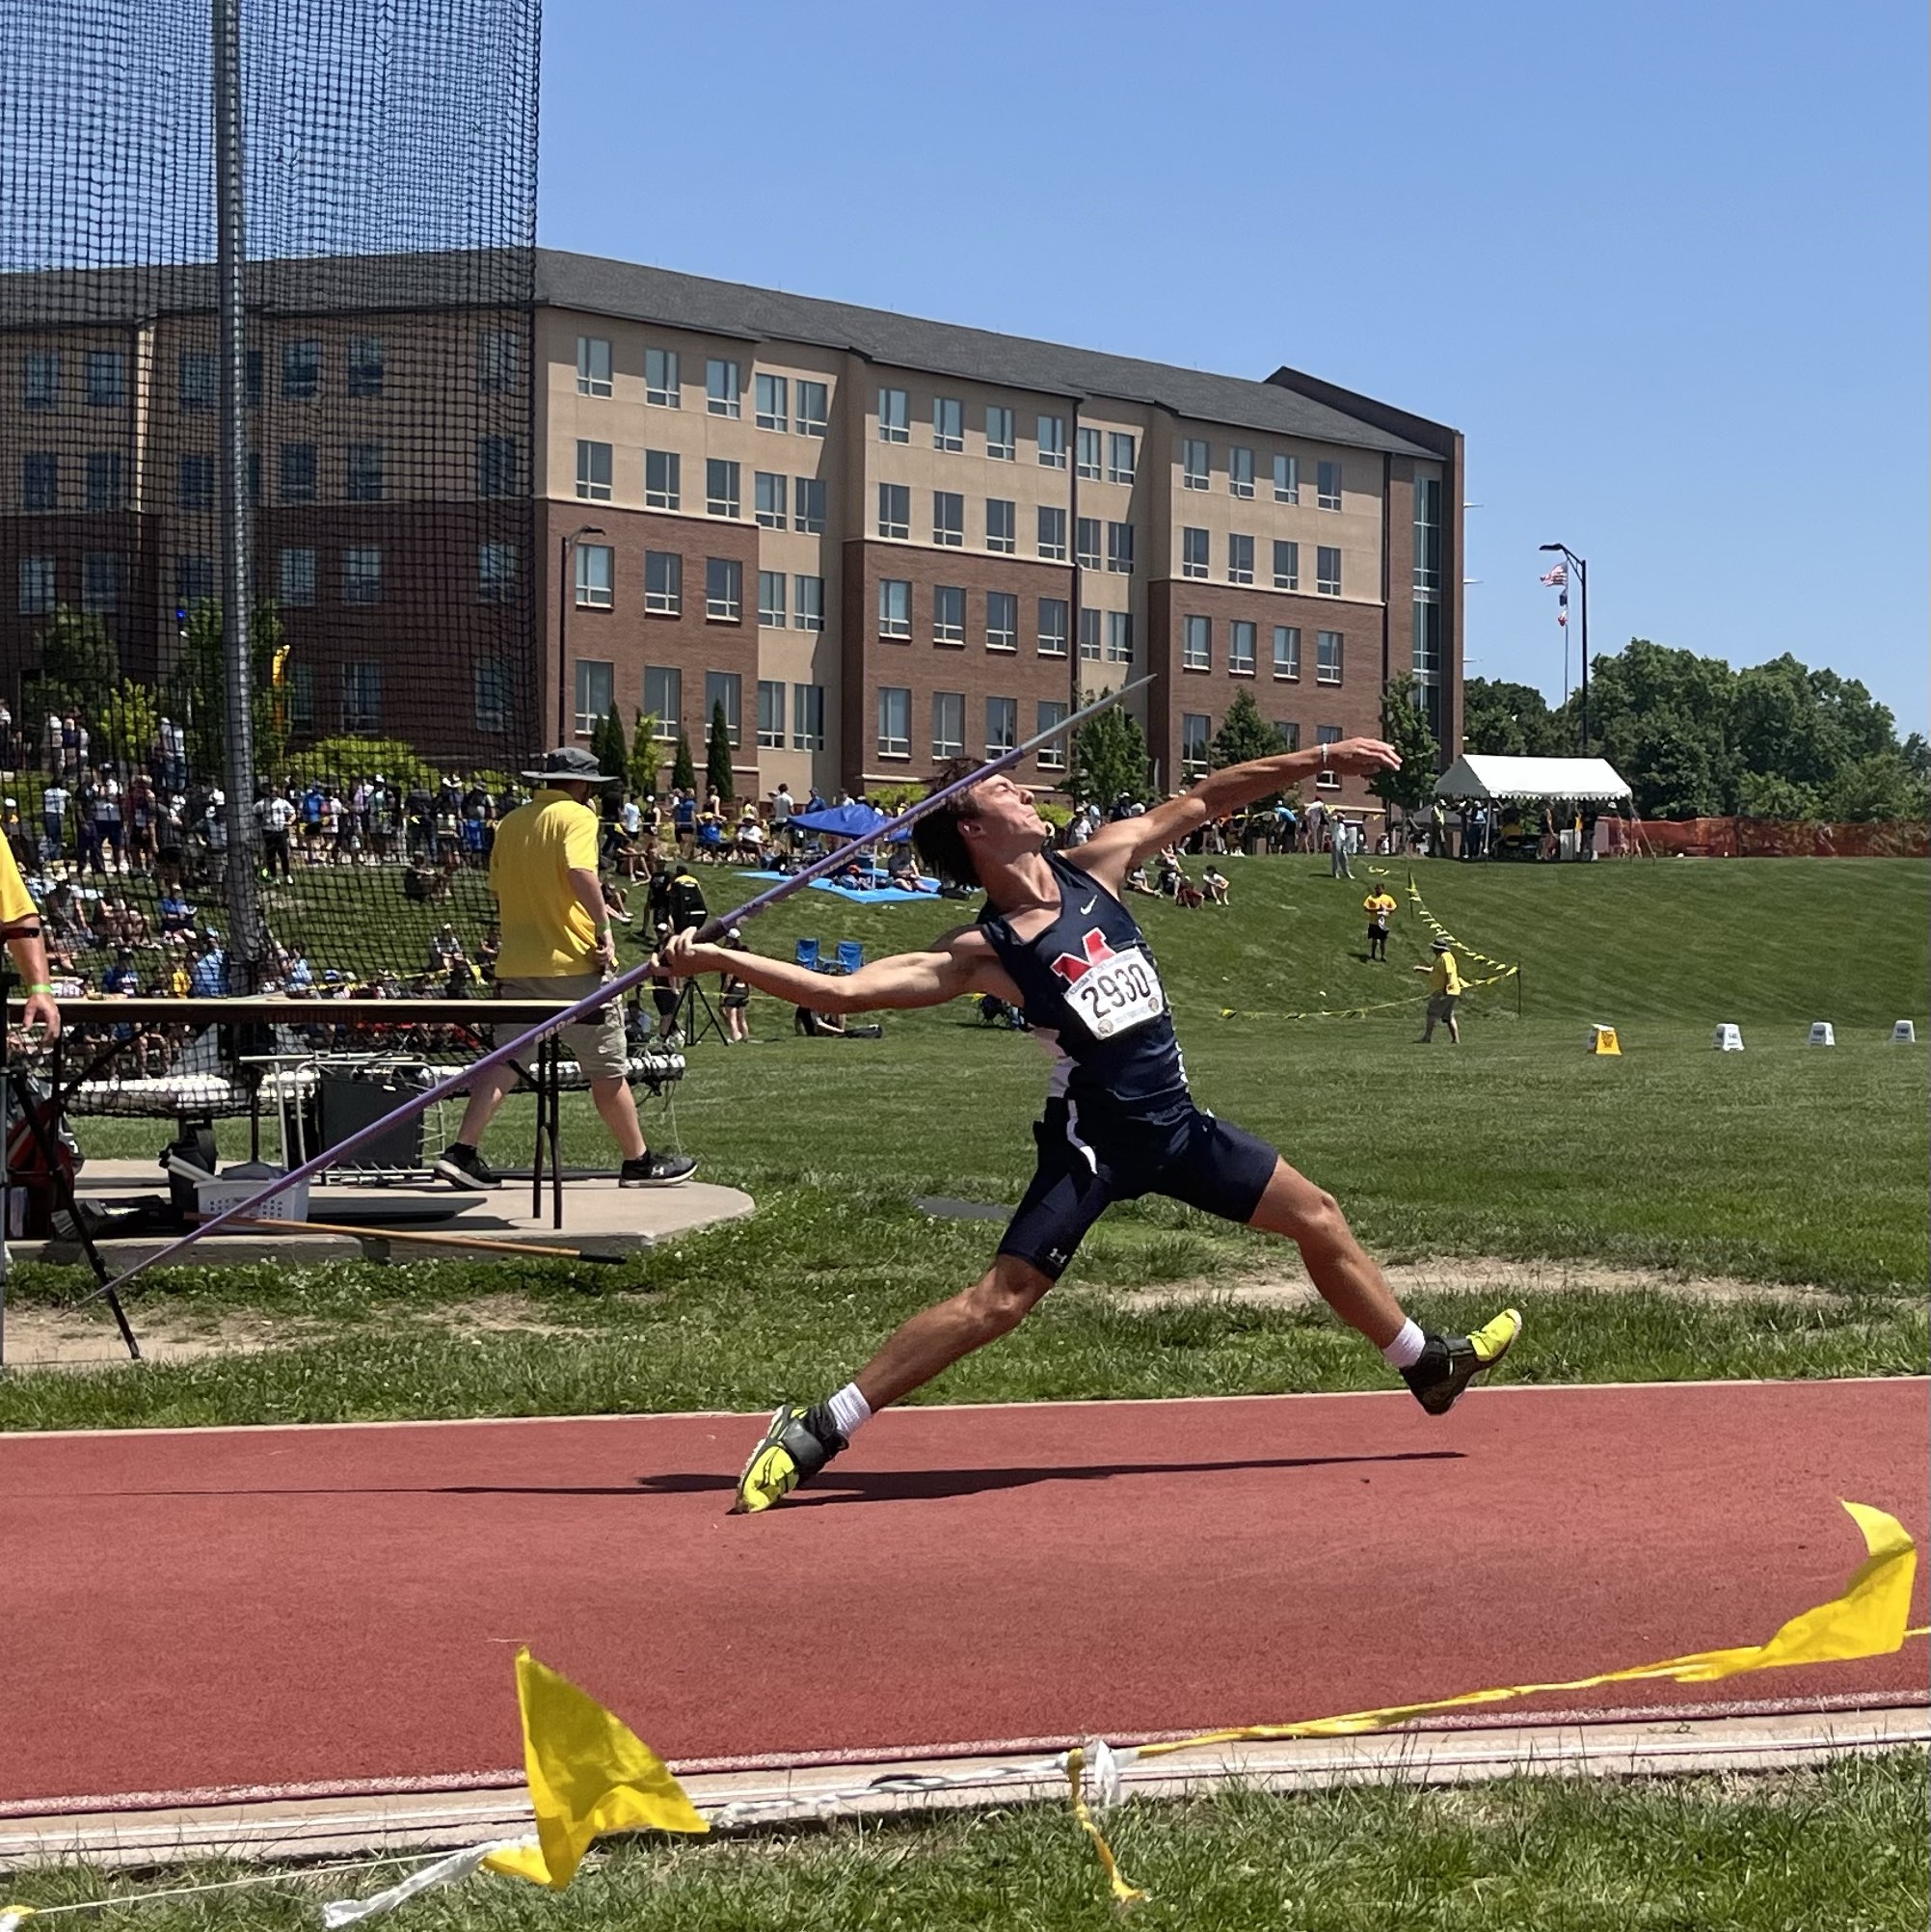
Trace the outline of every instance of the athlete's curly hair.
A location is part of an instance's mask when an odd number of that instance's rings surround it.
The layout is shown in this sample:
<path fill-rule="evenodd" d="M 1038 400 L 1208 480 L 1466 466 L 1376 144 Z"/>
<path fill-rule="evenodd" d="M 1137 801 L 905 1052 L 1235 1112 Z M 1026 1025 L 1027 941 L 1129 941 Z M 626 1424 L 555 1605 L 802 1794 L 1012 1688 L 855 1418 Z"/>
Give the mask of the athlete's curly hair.
<path fill-rule="evenodd" d="M 917 821 L 912 830 L 913 845 L 922 862 L 948 883 L 972 889 L 980 885 L 969 846 L 958 827 L 962 819 L 976 817 L 977 787 L 971 787 Z M 961 758 L 952 761 L 939 771 L 931 782 L 930 790 L 936 792 L 978 769 L 976 761 Z"/>

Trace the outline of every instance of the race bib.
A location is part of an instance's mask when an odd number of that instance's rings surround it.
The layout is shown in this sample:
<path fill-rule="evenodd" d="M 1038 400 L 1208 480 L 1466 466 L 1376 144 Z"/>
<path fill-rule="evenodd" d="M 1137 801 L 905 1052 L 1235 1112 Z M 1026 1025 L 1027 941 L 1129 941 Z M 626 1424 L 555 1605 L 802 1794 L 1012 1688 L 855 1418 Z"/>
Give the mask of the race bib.
<path fill-rule="evenodd" d="M 1096 1039 L 1107 1040 L 1163 1015 L 1167 1010 L 1164 991 L 1152 961 L 1140 947 L 1127 947 L 1082 974 L 1067 989 L 1067 1005 Z"/>

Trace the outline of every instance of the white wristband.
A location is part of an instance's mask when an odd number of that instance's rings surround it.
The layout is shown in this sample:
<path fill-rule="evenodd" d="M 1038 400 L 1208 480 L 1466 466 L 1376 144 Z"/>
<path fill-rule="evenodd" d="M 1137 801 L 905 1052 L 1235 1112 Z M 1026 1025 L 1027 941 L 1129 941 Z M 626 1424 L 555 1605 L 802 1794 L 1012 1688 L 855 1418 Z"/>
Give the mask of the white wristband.
<path fill-rule="evenodd" d="M 1319 746 L 1321 765 L 1325 768 L 1328 765 L 1328 744 L 1325 739 Z"/>

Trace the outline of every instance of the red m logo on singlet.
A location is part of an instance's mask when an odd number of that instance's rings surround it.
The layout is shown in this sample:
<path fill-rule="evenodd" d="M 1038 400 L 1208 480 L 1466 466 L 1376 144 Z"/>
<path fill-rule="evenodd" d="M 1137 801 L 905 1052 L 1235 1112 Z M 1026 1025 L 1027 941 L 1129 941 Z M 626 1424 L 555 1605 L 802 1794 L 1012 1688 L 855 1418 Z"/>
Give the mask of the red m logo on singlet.
<path fill-rule="evenodd" d="M 1051 962 L 1053 971 L 1064 979 L 1069 984 L 1077 982 L 1086 972 L 1117 956 L 1101 931 L 1092 928 L 1083 936 L 1084 957 L 1070 953 L 1062 953 Z"/>

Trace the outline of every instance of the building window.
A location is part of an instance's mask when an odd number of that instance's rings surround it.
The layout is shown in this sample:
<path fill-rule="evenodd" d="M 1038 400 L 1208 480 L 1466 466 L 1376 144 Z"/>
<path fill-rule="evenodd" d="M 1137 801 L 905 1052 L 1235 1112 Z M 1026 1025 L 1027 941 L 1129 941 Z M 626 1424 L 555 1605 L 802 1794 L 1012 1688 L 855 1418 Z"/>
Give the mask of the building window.
<path fill-rule="evenodd" d="M 787 624 L 787 575 L 782 571 L 761 570 L 759 574 L 759 625 L 764 628 L 784 629 Z"/>
<path fill-rule="evenodd" d="M 1066 509 L 1053 506 L 1040 506 L 1036 512 L 1037 527 L 1036 548 L 1039 558 L 1063 562 L 1066 557 Z"/>
<path fill-rule="evenodd" d="M 1273 545 L 1273 586 L 1279 590 L 1298 591 L 1300 586 L 1299 543 L 1291 540 L 1275 540 Z"/>
<path fill-rule="evenodd" d="M 60 356 L 55 351 L 29 351 L 24 358 L 22 365 L 22 408 L 27 411 L 52 411 L 58 409 L 60 402 Z M 183 407 L 191 407 L 186 398 L 188 356 L 184 355 L 182 361 Z M 209 374 L 213 373 L 214 357 L 208 355 Z M 212 402 L 199 406 L 212 407 Z"/>
<path fill-rule="evenodd" d="M 677 511 L 681 506 L 681 456 L 676 452 L 645 450 L 645 500 L 647 507 Z M 603 446 L 578 443 L 578 495 L 583 496 L 583 450 Z"/>
<path fill-rule="evenodd" d="M 737 419 L 741 414 L 739 364 L 736 361 L 724 359 L 708 359 L 707 363 L 707 411 L 709 415 Z"/>
<path fill-rule="evenodd" d="M 1277 503 L 1298 504 L 1300 496 L 1299 457 L 1292 454 L 1276 454 L 1273 460 L 1274 496 Z"/>
<path fill-rule="evenodd" d="M 780 432 L 788 432 L 790 416 L 790 385 L 787 377 L 760 372 L 755 377 L 756 424 L 759 428 Z"/>
<path fill-rule="evenodd" d="M 56 561 L 52 556 L 25 555 L 18 559 L 18 610 L 20 614 L 37 615 L 50 613 L 56 606 Z"/>
<path fill-rule="evenodd" d="M 1191 490 L 1207 490 L 1210 486 L 1211 463 L 1211 447 L 1205 439 L 1183 439 L 1182 449 L 1183 488 Z"/>
<path fill-rule="evenodd" d="M 963 496 L 957 492 L 933 492 L 933 543 L 947 547 L 963 547 Z"/>
<path fill-rule="evenodd" d="M 881 538 L 909 539 L 909 486 L 882 483 L 877 486 L 877 533 Z"/>
<path fill-rule="evenodd" d="M 1230 446 L 1228 454 L 1229 492 L 1234 497 L 1250 498 L 1255 495 L 1254 470 L 1254 453 L 1250 447 Z"/>
<path fill-rule="evenodd" d="M 612 494 L 612 447 L 609 443 L 578 440 L 577 445 L 576 495 L 580 500 L 610 500 Z"/>
<path fill-rule="evenodd" d="M 824 747 L 824 687 L 816 684 L 794 684 L 792 687 L 792 750 L 822 751 Z"/>
<path fill-rule="evenodd" d="M 383 501 L 385 495 L 385 449 L 380 443 L 353 443 L 347 445 L 345 456 L 345 496 L 348 501 Z"/>
<path fill-rule="evenodd" d="M 651 613 L 675 616 L 682 613 L 682 557 L 680 553 L 647 550 L 645 557 L 645 610 Z"/>
<path fill-rule="evenodd" d="M 939 585 L 933 591 L 933 634 L 935 643 L 962 645 L 965 641 L 965 592 L 962 587 Z"/>
<path fill-rule="evenodd" d="M 312 502 L 316 500 L 318 485 L 317 448 L 312 443 L 282 443 L 279 448 L 280 500 L 285 504 Z"/>
<path fill-rule="evenodd" d="M 707 736 L 720 705 L 724 712 L 727 743 L 734 750 L 739 747 L 741 740 L 741 678 L 738 674 L 711 671 L 706 674 L 705 716 Z"/>
<path fill-rule="evenodd" d="M 796 384 L 796 406 L 795 428 L 799 435 L 821 439 L 826 436 L 828 427 L 828 384 L 800 378 Z"/>
<path fill-rule="evenodd" d="M 1098 661 L 1102 655 L 1101 625 L 1101 612 L 1094 608 L 1082 607 L 1079 612 L 1079 656 L 1082 660 Z"/>
<path fill-rule="evenodd" d="M 577 339 L 577 391 L 583 396 L 609 397 L 613 391 L 611 344 L 607 338 L 580 335 Z"/>
<path fill-rule="evenodd" d="M 1273 628 L 1273 674 L 1277 680 L 1298 681 L 1301 676 L 1301 639 L 1300 627 L 1279 625 Z"/>
<path fill-rule="evenodd" d="M 1210 761 L 1211 717 L 1207 714 L 1182 713 L 1181 757 L 1183 776 L 1189 779 L 1196 779 L 1206 774 Z"/>
<path fill-rule="evenodd" d="M 22 455 L 20 491 L 22 509 L 26 512 L 56 511 L 59 507 L 58 457 L 55 452 L 29 452 Z"/>
<path fill-rule="evenodd" d="M 87 352 L 85 365 L 85 393 L 87 404 L 92 407 L 120 407 L 126 401 L 124 358 L 121 351 L 91 350 Z"/>
<path fill-rule="evenodd" d="M 519 573 L 519 551 L 517 544 L 503 542 L 483 542 L 478 547 L 477 595 L 480 603 L 491 604 L 509 604 L 516 601 Z"/>
<path fill-rule="evenodd" d="M 1076 522 L 1076 560 L 1080 568 L 1096 571 L 1101 567 L 1102 523 L 1098 519 L 1079 518 Z"/>
<path fill-rule="evenodd" d="M 522 339 L 519 333 L 506 330 L 487 330 L 479 336 L 477 344 L 477 389 L 486 393 L 515 393 L 521 384 Z"/>
<path fill-rule="evenodd" d="M 1342 576 L 1341 551 L 1339 547 L 1317 547 L 1316 589 L 1319 594 L 1336 596 L 1342 595 Z"/>
<path fill-rule="evenodd" d="M 119 510 L 122 505 L 121 460 L 118 451 L 94 451 L 86 453 L 84 464 L 84 502 L 86 510 L 99 512 Z"/>
<path fill-rule="evenodd" d="M 1317 466 L 1317 505 L 1320 509 L 1337 511 L 1342 508 L 1342 478 L 1341 466 L 1338 461 L 1322 461 Z"/>
<path fill-rule="evenodd" d="M 288 666 L 288 717 L 291 730 L 299 734 L 313 734 L 316 724 L 316 682 L 314 664 L 298 661 Z"/>
<path fill-rule="evenodd" d="M 578 543 L 576 548 L 576 604 L 581 608 L 611 608 L 614 603 L 614 550 L 611 546 Z"/>
<path fill-rule="evenodd" d="M 785 740 L 786 686 L 782 681 L 759 680 L 757 687 L 757 743 L 760 748 L 782 748 Z"/>
<path fill-rule="evenodd" d="M 1037 650 L 1041 657 L 1064 658 L 1068 654 L 1068 628 L 1069 606 L 1065 599 L 1040 598 L 1037 604 Z"/>
<path fill-rule="evenodd" d="M 210 454 L 184 455 L 178 459 L 176 499 L 178 508 L 183 511 L 207 511 L 215 507 L 216 461 Z M 90 475 L 90 497 L 93 493 L 93 479 Z"/>
<path fill-rule="evenodd" d="M 1095 428 L 1082 427 L 1076 433 L 1076 473 L 1080 478 L 1098 480 L 1101 475 L 1101 432 Z"/>
<path fill-rule="evenodd" d="M 742 604 L 742 565 L 737 559 L 711 557 L 707 559 L 706 571 L 707 621 L 738 623 L 741 621 Z"/>
<path fill-rule="evenodd" d="M 1039 466 L 1063 470 L 1066 467 L 1065 418 L 1056 415 L 1041 415 L 1036 417 L 1037 451 Z"/>
<path fill-rule="evenodd" d="M 1018 598 L 1013 592 L 988 591 L 986 598 L 986 647 L 994 651 L 1016 651 Z"/>
<path fill-rule="evenodd" d="M 1190 615 L 1183 618 L 1183 643 L 1182 665 L 1183 669 L 1211 670 L 1212 643 L 1212 620 L 1204 615 Z"/>
<path fill-rule="evenodd" d="M 933 405 L 933 445 L 936 450 L 957 452 L 963 451 L 963 404 L 959 399 L 936 396 Z"/>
<path fill-rule="evenodd" d="M 345 662 L 341 667 L 341 731 L 347 735 L 372 735 L 379 731 L 382 723 L 382 664 L 378 661 Z"/>
<path fill-rule="evenodd" d="M 1036 733 L 1043 733 L 1062 725 L 1068 714 L 1068 706 L 1063 702 L 1040 700 L 1036 708 Z M 1050 740 L 1041 746 L 1038 753 L 1038 764 L 1042 769 L 1063 770 L 1068 760 L 1064 737 Z"/>
<path fill-rule="evenodd" d="M 1132 523 L 1109 522 L 1107 528 L 1107 569 L 1112 574 L 1131 575 L 1134 569 L 1135 550 L 1135 532 Z"/>
<path fill-rule="evenodd" d="M 511 708 L 511 674 L 509 665 L 499 658 L 487 658 L 473 665 L 473 712 L 475 730 L 484 735 L 500 735 L 508 730 Z"/>
<path fill-rule="evenodd" d="M 707 491 L 707 513 L 714 517 L 737 519 L 741 513 L 740 481 L 740 467 L 738 462 L 711 458 L 707 460 L 706 471 Z"/>
<path fill-rule="evenodd" d="M 611 662 L 577 658 L 575 663 L 575 712 L 574 729 L 577 736 L 587 737 L 610 711 L 614 699 L 614 666 Z"/>
<path fill-rule="evenodd" d="M 794 479 L 793 501 L 793 529 L 808 534 L 823 534 L 826 512 L 826 486 L 822 479 L 812 477 L 798 477 Z"/>
<path fill-rule="evenodd" d="M 1298 751 L 1301 747 L 1301 727 L 1298 721 L 1288 720 L 1276 720 L 1275 727 L 1280 735 L 1283 749 L 1288 752 Z"/>
<path fill-rule="evenodd" d="M 311 607 L 316 603 L 317 554 L 313 548 L 284 548 L 280 551 L 278 563 L 278 592 L 280 604 L 293 607 Z"/>
<path fill-rule="evenodd" d="M 262 500 L 261 484 L 261 459 L 259 451 L 251 451 L 248 456 L 247 494 L 248 504 L 251 509 L 259 508 Z"/>
<path fill-rule="evenodd" d="M 1016 504 L 1010 499 L 986 499 L 986 549 L 993 552 L 1011 553 L 1016 552 Z"/>
<path fill-rule="evenodd" d="M 373 605 L 382 603 L 383 585 L 383 551 L 378 546 L 346 547 L 341 552 L 341 602 L 345 604 Z"/>
<path fill-rule="evenodd" d="M 991 757 L 1014 748 L 1017 743 L 1017 724 L 1018 701 L 1011 697 L 987 697 L 986 702 L 986 756 Z"/>
<path fill-rule="evenodd" d="M 1315 783 L 1318 790 L 1339 790 L 1341 785 L 1340 774 L 1325 765 L 1316 775 Z M 1338 726 L 1323 725 L 1317 727 L 1316 736 L 1317 745 L 1330 745 L 1342 742 L 1342 729 Z"/>
<path fill-rule="evenodd" d="M 909 639 L 911 632 L 911 584 L 907 580 L 880 579 L 878 587 L 878 624 L 880 637 L 896 639 Z"/>
<path fill-rule="evenodd" d="M 177 359 L 177 402 L 182 411 L 213 410 L 217 405 L 219 396 L 219 361 L 215 354 L 202 351 L 182 351 Z M 53 407 L 53 402 L 35 402 L 30 382 L 24 404 L 28 409 Z M 28 358 L 30 375 L 35 357 Z"/>
<path fill-rule="evenodd" d="M 1205 579 L 1210 574 L 1209 549 L 1211 535 L 1206 528 L 1183 526 L 1181 552 L 1181 575 L 1183 578 Z"/>
<path fill-rule="evenodd" d="M 1339 685 L 1343 681 L 1343 635 L 1336 631 L 1317 631 L 1317 684 Z"/>
<path fill-rule="evenodd" d="M 216 579 L 214 558 L 201 554 L 176 555 L 174 562 L 174 605 L 177 610 L 192 610 L 198 605 L 214 598 Z"/>
<path fill-rule="evenodd" d="M 319 340 L 308 339 L 284 342 L 282 351 L 282 395 L 284 400 L 312 400 L 319 394 L 322 350 Z"/>
<path fill-rule="evenodd" d="M 1109 435 L 1108 479 L 1113 483 L 1130 485 L 1134 482 L 1136 473 L 1136 438 L 1132 433 L 1113 432 Z"/>
<path fill-rule="evenodd" d="M 905 687 L 881 686 L 876 693 L 876 750 L 881 757 L 909 758 L 910 709 L 911 691 Z"/>
<path fill-rule="evenodd" d="M 1250 677 L 1255 676 L 1257 638 L 1255 622 L 1236 619 L 1229 622 L 1228 640 L 1228 670 L 1231 675 Z"/>
<path fill-rule="evenodd" d="M 762 527 L 783 530 L 786 526 L 790 484 L 787 476 L 781 473 L 758 471 L 754 473 L 754 510 L 756 523 Z"/>
<path fill-rule="evenodd" d="M 1107 661 L 1117 664 L 1130 665 L 1134 657 L 1134 633 L 1132 613 L 1124 611 L 1107 612 Z"/>
<path fill-rule="evenodd" d="M 816 632 L 824 629 L 824 579 L 817 575 L 797 574 L 793 581 L 793 627 L 801 631 Z"/>
<path fill-rule="evenodd" d="M 909 439 L 908 396 L 904 389 L 881 388 L 878 393 L 878 425 L 880 442 L 904 444 Z"/>
<path fill-rule="evenodd" d="M 647 348 L 645 352 L 645 391 L 647 404 L 673 409 L 681 409 L 681 386 L 678 351 L 658 348 Z"/>
<path fill-rule="evenodd" d="M 521 441 L 516 436 L 482 436 L 477 439 L 477 495 L 484 499 L 515 496 L 521 492 Z"/>
<path fill-rule="evenodd" d="M 1418 592 L 1438 592 L 1440 588 L 1441 515 L 1442 484 L 1438 478 L 1417 479 L 1414 492 L 1412 588 Z"/>
<path fill-rule="evenodd" d="M 1254 541 L 1252 536 L 1234 533 L 1228 536 L 1228 582 L 1236 584 L 1249 584 L 1253 582 Z"/>
<path fill-rule="evenodd" d="M 88 551 L 83 554 L 82 584 L 82 607 L 84 612 L 94 614 L 111 614 L 118 611 L 121 599 L 121 557 L 117 551 Z"/>
<path fill-rule="evenodd" d="M 965 696 L 962 692 L 934 691 L 931 702 L 931 725 L 932 758 L 942 760 L 961 756 L 964 749 Z"/>
<path fill-rule="evenodd" d="M 986 453 L 989 459 L 1010 461 L 1016 458 L 1016 436 L 1014 412 L 1006 407 L 988 404 L 985 414 Z"/>
<path fill-rule="evenodd" d="M 358 335 L 349 337 L 346 370 L 347 394 L 352 399 L 380 399 L 385 392 L 386 373 L 385 344 L 381 336 Z"/>
<path fill-rule="evenodd" d="M 674 742 L 682 730 L 682 672 L 679 668 L 647 666 L 644 675 L 644 711 L 656 720 L 655 738 L 659 741 Z"/>

